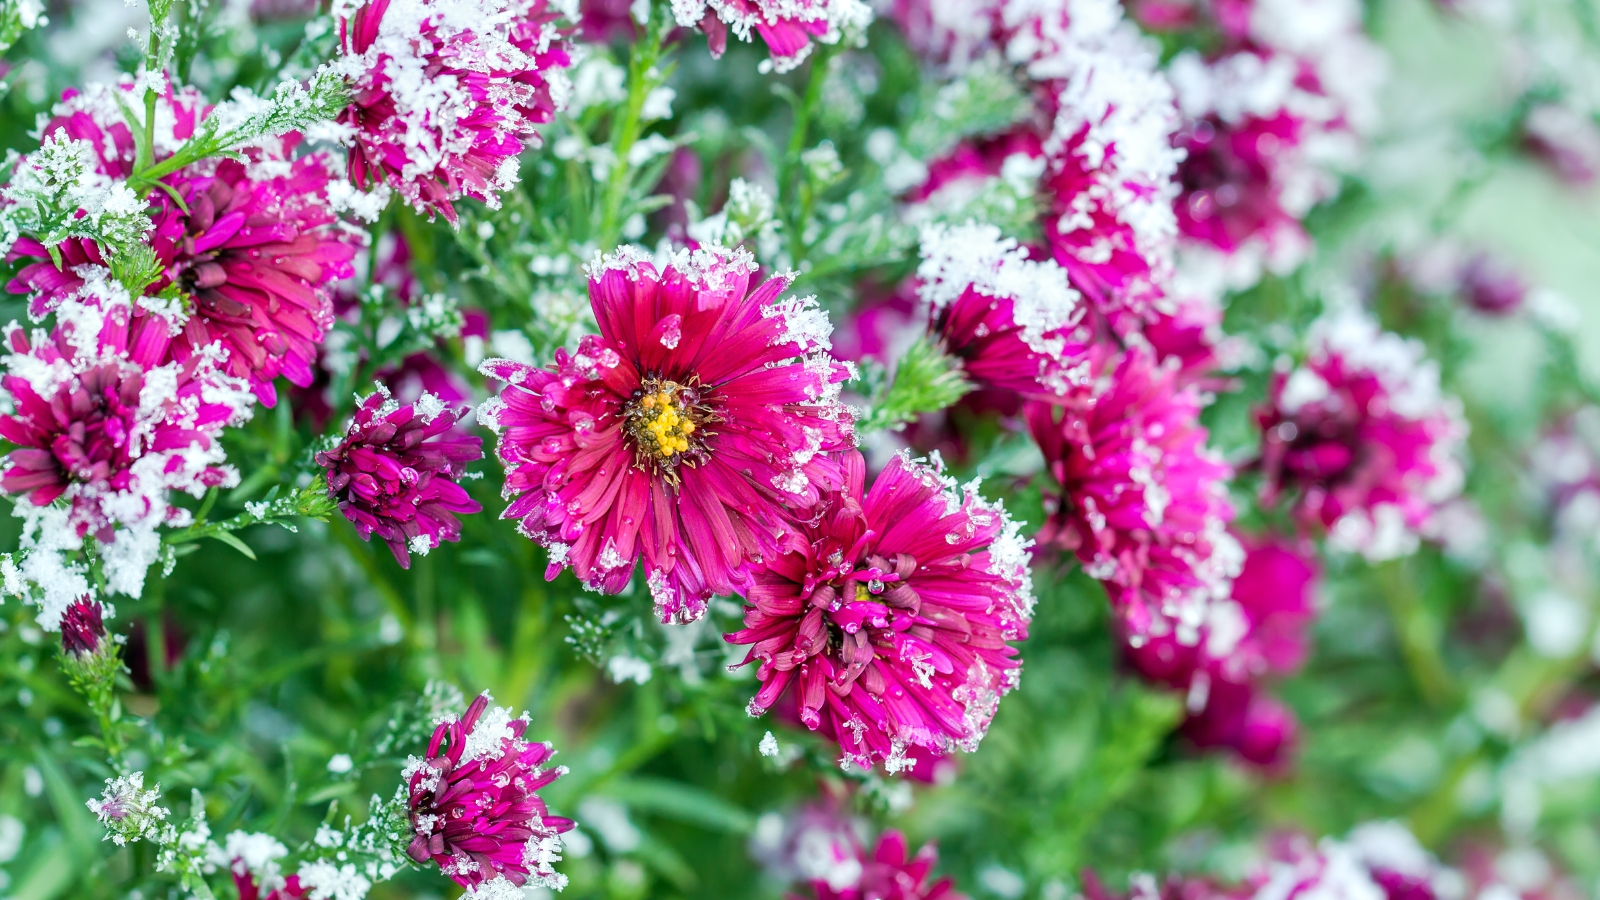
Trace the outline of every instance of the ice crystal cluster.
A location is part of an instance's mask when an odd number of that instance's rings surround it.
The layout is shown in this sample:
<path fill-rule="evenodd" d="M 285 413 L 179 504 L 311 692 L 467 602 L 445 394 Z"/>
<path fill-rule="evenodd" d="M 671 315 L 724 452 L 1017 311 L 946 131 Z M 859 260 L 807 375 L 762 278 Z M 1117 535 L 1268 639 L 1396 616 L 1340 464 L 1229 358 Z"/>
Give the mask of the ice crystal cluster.
<path fill-rule="evenodd" d="M 1600 11 L 1580 0 L 143 0 L 0 0 L 0 344 L 0 807 L 0 897 L 285 900 L 783 897 L 819 900 L 1583 900 L 1600 884 L 1600 404 L 1592 249 L 1600 168 Z"/>

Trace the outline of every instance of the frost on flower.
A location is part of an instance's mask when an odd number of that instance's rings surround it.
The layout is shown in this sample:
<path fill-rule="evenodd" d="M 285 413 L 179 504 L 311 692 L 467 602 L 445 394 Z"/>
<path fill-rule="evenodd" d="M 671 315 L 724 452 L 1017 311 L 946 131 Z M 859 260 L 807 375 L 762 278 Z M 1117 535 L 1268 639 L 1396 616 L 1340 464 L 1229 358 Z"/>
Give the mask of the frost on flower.
<path fill-rule="evenodd" d="M 101 798 L 87 800 L 86 805 L 97 817 L 107 830 L 104 840 L 110 840 L 119 846 L 143 839 L 156 839 L 162 825 L 169 814 L 169 810 L 157 805 L 160 798 L 159 785 L 149 790 L 144 790 L 144 774 L 136 771 L 130 774 L 107 780 Z"/>
<path fill-rule="evenodd" d="M 458 220 L 453 203 L 465 195 L 498 207 L 498 195 L 518 181 L 518 156 L 526 146 L 538 146 L 537 126 L 550 122 L 572 92 L 565 71 L 572 63 L 570 48 L 558 23 L 560 5 L 541 0 L 374 0 L 338 9 L 342 56 L 336 65 L 352 80 L 354 99 L 338 120 L 347 129 L 349 180 L 362 190 L 387 185 L 416 209 Z"/>
<path fill-rule="evenodd" d="M 1441 505 L 1458 494 L 1465 478 L 1460 457 L 1467 429 L 1458 400 L 1441 392 L 1437 365 L 1426 359 L 1422 344 L 1385 331 L 1366 313 L 1352 309 L 1327 315 L 1311 326 L 1306 359 L 1296 368 L 1274 374 L 1269 404 L 1256 414 L 1262 437 L 1260 466 L 1265 478 L 1264 499 L 1270 503 L 1287 497 L 1297 517 L 1308 526 L 1327 530 L 1331 546 L 1359 552 L 1375 562 L 1411 553 Z"/>
<path fill-rule="evenodd" d="M 268 406 L 277 401 L 273 380 L 281 374 L 302 387 L 311 383 L 315 347 L 331 325 L 331 283 L 354 273 L 350 263 L 364 238 L 346 229 L 328 204 L 327 189 L 335 179 L 323 154 L 296 155 L 298 132 L 260 142 L 242 151 L 243 159 L 212 158 L 179 169 L 161 179 L 165 186 L 135 205 L 150 205 L 152 226 L 147 240 L 159 269 L 134 306 L 135 327 L 160 317 L 172 333 L 164 359 L 190 365 L 198 356 L 209 356 L 231 376 L 248 379 L 256 396 Z M 135 160 L 134 140 L 118 105 L 132 95 L 133 81 L 67 91 L 40 130 L 49 139 L 69 138 L 95 148 L 98 175 L 118 179 L 130 176 Z M 88 272 L 102 271 L 109 263 L 95 240 L 41 232 L 18 239 L 13 254 L 29 259 L 6 289 L 30 295 L 30 316 L 45 316 L 84 285 Z M 153 128 L 155 160 L 161 162 L 201 129 L 208 112 L 197 91 L 171 90 L 156 103 Z M 188 299 L 181 307 L 160 296 L 170 288 L 179 288 Z"/>
<path fill-rule="evenodd" d="M 438 724 L 423 758 L 413 757 L 406 770 L 412 836 L 406 853 L 417 863 L 433 862 L 472 896 L 490 898 L 515 897 L 523 887 L 563 888 L 567 879 L 552 868 L 560 860 L 561 834 L 575 826 L 569 819 L 552 816 L 536 792 L 566 773 L 565 767 L 543 768 L 554 752 L 549 743 L 529 743 L 523 739 L 527 717 L 513 718 L 508 708 L 490 708 L 487 692 L 475 699 L 462 717 Z"/>
<path fill-rule="evenodd" d="M 449 410 L 432 394 L 426 394 L 414 404 L 399 405 L 382 386 L 359 404 L 344 440 L 332 448 L 316 454 L 315 462 L 326 470 L 329 495 L 367 541 L 376 535 L 385 541 L 402 568 L 409 568 L 411 552 L 425 555 L 445 541 L 459 540 L 461 530 L 457 515 L 478 512 L 481 508 L 458 483 L 467 464 L 483 457 L 479 438 L 457 432 L 456 425 L 470 411 L 465 408 Z"/>
<path fill-rule="evenodd" d="M 1042 8 L 1023 2 L 1005 3 L 1001 14 L 1008 31 L 1007 56 L 1048 89 L 1053 122 L 1042 147 L 1048 164 L 1043 182 L 1053 205 L 1044 225 L 1054 256 L 1072 276 L 1073 284 L 1101 309 L 1119 331 L 1135 330 L 1161 302 L 1165 280 L 1170 277 L 1176 232 L 1172 203 L 1177 190 L 1174 180 L 1181 154 L 1170 143 L 1179 120 L 1171 86 L 1157 71 L 1155 50 L 1122 15 L 1117 0 L 1087 0 L 1074 4 Z"/>
<path fill-rule="evenodd" d="M 623 248 L 590 264 L 589 293 L 600 334 L 584 338 L 575 354 L 559 349 L 554 365 L 543 369 L 504 360 L 489 360 L 481 371 L 507 385 L 480 417 L 495 423 L 500 435 L 498 454 L 507 469 L 505 517 L 520 520 L 522 533 L 561 553 L 551 555 L 550 578 L 568 565 L 587 586 L 613 594 L 625 590 L 640 558 L 661 621 L 689 622 L 701 617 L 711 594 L 734 594 L 765 561 L 779 554 L 795 514 L 841 483 L 840 463 L 829 453 L 853 446 L 853 419 L 837 395 L 848 370 L 828 355 L 831 326 L 813 299 L 782 298 L 790 278 L 781 275 L 750 289 L 755 263 L 748 252 L 711 247 L 671 254 L 661 268 L 636 248 Z"/>
<path fill-rule="evenodd" d="M 964 373 L 977 384 L 1013 390 L 1026 396 L 1047 399 L 1065 391 L 1086 369 L 1084 355 L 1091 336 L 1081 325 L 1084 310 L 1079 293 L 1069 285 L 1066 272 L 1052 261 L 1035 262 L 1027 259 L 1026 251 L 991 225 L 970 224 L 958 227 L 928 226 L 922 233 L 919 295 L 930 306 L 931 328 L 945 351 L 960 360 Z"/>
<path fill-rule="evenodd" d="M 1185 122 L 1174 140 L 1186 155 L 1178 171 L 1182 190 L 1175 205 L 1182 242 L 1179 255 L 1179 281 L 1205 297 L 1219 297 L 1223 291 L 1249 288 L 1266 271 L 1283 273 L 1297 266 L 1310 251 L 1310 239 L 1300 224 L 1312 206 L 1333 196 L 1339 188 L 1339 173 L 1356 162 L 1365 125 L 1348 106 L 1325 90 L 1313 64 L 1300 56 L 1248 46 L 1212 59 L 1190 51 L 1175 58 L 1168 68 Z"/>
<path fill-rule="evenodd" d="M 1039 539 L 1075 553 L 1088 575 L 1105 583 L 1124 629 L 1136 639 L 1172 633 L 1181 644 L 1194 645 L 1212 600 L 1225 597 L 1243 559 L 1239 544 L 1226 530 L 1234 514 L 1225 489 L 1233 470 L 1206 447 L 1208 433 L 1198 420 L 1203 398 L 1197 389 L 1178 385 L 1176 366 L 1155 364 L 1149 352 L 1132 348 L 1117 354 L 1097 347 L 1088 379 L 1056 404 L 1030 403 L 1026 418 L 1060 492 L 1046 504 L 1050 514 Z"/>
<path fill-rule="evenodd" d="M 922 748 L 935 756 L 977 749 L 1002 696 L 1018 684 L 1021 663 L 1009 642 L 1025 640 L 1033 606 L 1026 543 L 1000 506 L 983 501 L 972 485 L 962 490 L 929 467 L 898 455 L 867 490 L 863 456 L 852 451 L 844 456 L 847 483 L 824 496 L 793 550 L 773 559 L 746 592 L 744 629 L 726 636 L 728 642 L 749 647 L 743 664 L 756 663 L 761 686 L 748 708 L 761 715 L 790 693 L 803 724 L 840 744 L 843 763 L 867 769 L 881 762 L 891 774 L 914 765 L 909 748 Z"/>
<path fill-rule="evenodd" d="M 84 271 L 85 282 L 58 306 L 55 330 L 26 332 L 14 322 L 7 330 L 2 384 L 13 400 L 12 413 L 0 417 L 0 435 L 19 447 L 7 457 L 0 490 L 18 496 L 18 513 L 31 523 L 23 545 L 32 547 L 23 574 L 45 588 L 45 618 L 56 618 L 55 604 L 77 598 L 60 596 L 62 573 L 39 572 L 51 551 L 76 549 L 87 536 L 99 543 L 111 592 L 138 596 L 146 570 L 160 550 L 156 527 L 183 520 L 187 513 L 167 502 L 170 490 L 201 496 L 210 488 L 235 484 L 239 476 L 226 462 L 216 435 L 223 427 L 248 420 L 253 400 L 244 381 L 221 372 L 219 347 L 205 347 L 185 361 L 171 360 L 169 321 L 157 315 L 140 316 L 120 285 L 106 280 L 104 270 Z"/>
<path fill-rule="evenodd" d="M 762 65 L 763 71 L 787 72 L 801 64 L 811 53 L 813 40 L 828 44 L 838 43 L 846 34 L 863 32 L 872 20 L 872 7 L 861 0 L 671 0 L 671 11 L 678 25 L 687 28 L 698 28 L 705 33 L 713 56 L 720 57 L 725 49 L 729 30 L 741 41 L 752 41 L 752 33 L 760 35 L 769 49 L 770 60 Z"/>
<path fill-rule="evenodd" d="M 1124 653 L 1131 666 L 1148 680 L 1169 686 L 1184 695 L 1186 716 L 1180 730 L 1190 743 L 1201 748 L 1228 748 L 1248 763 L 1268 767 L 1279 765 L 1286 759 L 1297 731 L 1293 712 L 1262 691 L 1260 682 L 1271 675 L 1288 673 L 1298 667 L 1308 652 L 1307 630 L 1315 610 L 1314 592 L 1319 575 L 1317 564 L 1291 543 L 1269 540 L 1247 540 L 1245 556 L 1228 596 L 1210 598 L 1196 641 L 1185 643 L 1173 632 L 1125 641 Z"/>

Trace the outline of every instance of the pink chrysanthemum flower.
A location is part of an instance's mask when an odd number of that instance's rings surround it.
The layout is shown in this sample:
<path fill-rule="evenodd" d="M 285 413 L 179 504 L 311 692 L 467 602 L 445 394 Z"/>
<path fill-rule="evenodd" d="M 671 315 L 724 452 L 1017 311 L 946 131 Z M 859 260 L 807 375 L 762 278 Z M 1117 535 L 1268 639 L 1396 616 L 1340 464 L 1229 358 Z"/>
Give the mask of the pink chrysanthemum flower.
<path fill-rule="evenodd" d="M 527 717 L 513 718 L 509 708 L 489 708 L 490 697 L 486 692 L 475 699 L 462 718 L 438 725 L 423 758 L 412 756 L 403 774 L 408 784 L 412 837 L 406 853 L 418 863 L 434 862 L 471 896 L 511 896 L 521 887 L 564 888 L 567 879 L 552 868 L 560 859 L 561 835 L 574 827 L 572 820 L 551 816 L 537 791 L 568 772 L 566 767 L 543 768 L 554 753 L 550 744 L 524 741 Z"/>
<path fill-rule="evenodd" d="M 0 359 L 7 373 L 0 382 L 13 400 L 12 412 L 0 417 L 0 436 L 19 446 L 8 457 L 0 488 L 31 507 L 42 508 L 62 499 L 67 507 L 65 524 L 80 538 L 86 535 L 119 547 L 105 555 L 110 590 L 137 596 L 146 568 L 160 547 L 152 531 L 162 524 L 185 524 L 188 512 L 167 502 L 168 491 L 177 490 L 201 497 L 209 488 L 236 484 L 238 473 L 226 465 L 216 432 L 249 419 L 253 401 L 244 382 L 221 372 L 219 345 L 203 347 L 183 361 L 163 362 L 181 319 L 140 306 L 148 315 L 137 316 L 125 290 L 103 271 L 81 270 L 90 280 L 57 306 L 55 331 L 34 330 L 30 337 L 14 322 L 5 330 L 9 354 Z"/>
<path fill-rule="evenodd" d="M 1124 649 L 1129 662 L 1144 677 L 1184 693 L 1188 715 L 1182 731 L 1198 747 L 1227 747 L 1256 765 L 1271 766 L 1283 761 L 1294 734 L 1293 714 L 1260 691 L 1258 684 L 1267 675 L 1290 672 L 1300 664 L 1306 652 L 1305 630 L 1314 612 L 1313 588 L 1318 577 L 1317 565 L 1283 543 L 1250 543 L 1229 598 L 1211 601 L 1196 642 L 1185 645 L 1173 634 L 1150 637 Z"/>
<path fill-rule="evenodd" d="M 922 283 L 919 293 L 930 309 L 930 329 L 946 352 L 960 361 L 962 371 L 974 384 L 1011 390 L 1026 396 L 1048 399 L 1064 392 L 1084 375 L 1089 331 L 1080 326 L 1084 310 L 1079 293 L 1069 285 L 1065 271 L 1051 261 L 1034 262 L 995 226 L 973 224 L 957 227 L 931 226 L 923 230 L 918 275 Z"/>
<path fill-rule="evenodd" d="M 1075 553 L 1089 575 L 1104 582 L 1132 640 L 1140 641 L 1174 631 L 1181 644 L 1194 644 L 1211 599 L 1226 597 L 1242 556 L 1238 543 L 1225 529 L 1233 514 L 1226 490 L 1231 468 L 1206 448 L 1207 430 L 1197 421 L 1202 400 L 1198 389 L 1176 386 L 1176 367 L 1154 365 L 1147 351 L 1133 349 L 1117 354 L 1097 349 L 1090 378 L 1061 401 L 1061 405 L 1031 403 L 1025 415 L 1059 491 L 1039 539 Z"/>
<path fill-rule="evenodd" d="M 856 882 L 842 888 L 826 880 L 815 879 L 810 882 L 811 898 L 801 898 L 791 894 L 791 900 L 967 900 L 956 888 L 949 876 L 932 882 L 932 874 L 938 858 L 936 845 L 929 843 L 912 856 L 905 836 L 900 831 L 890 830 L 883 833 L 869 855 L 865 847 L 857 846 L 860 876 Z"/>
<path fill-rule="evenodd" d="M 843 455 L 848 478 L 841 491 L 826 496 L 810 520 L 800 523 L 800 547 L 770 560 L 746 593 L 745 629 L 725 636 L 730 643 L 751 646 L 744 663 L 757 662 L 761 688 L 748 706 L 752 716 L 764 713 L 792 688 L 803 724 L 840 743 L 844 762 L 866 769 L 881 761 L 891 774 L 909 767 L 908 748 L 919 746 L 939 754 L 976 749 L 1003 695 L 1017 684 L 1021 664 L 1007 642 L 1025 640 L 1032 609 L 1027 547 L 1001 507 L 979 498 L 974 484 L 960 490 L 933 469 L 898 455 L 866 491 L 862 455 L 853 452 Z"/>
<path fill-rule="evenodd" d="M 386 542 L 402 568 L 409 568 L 411 552 L 425 555 L 445 541 L 460 540 L 460 524 L 455 515 L 479 512 L 482 507 L 457 483 L 467 464 L 482 457 L 481 440 L 454 430 L 469 409 L 449 410 L 436 396 L 425 394 L 414 404 L 400 405 L 381 384 L 357 409 L 345 438 L 335 448 L 316 454 L 315 462 L 327 470 L 328 493 L 366 541 L 375 534 Z"/>
<path fill-rule="evenodd" d="M 1183 190 L 1175 205 L 1183 247 L 1178 261 L 1187 280 L 1210 282 L 1215 293 L 1252 287 L 1265 271 L 1286 272 L 1299 265 L 1310 251 L 1310 240 L 1300 222 L 1314 205 L 1333 196 L 1339 188 L 1338 172 L 1354 163 L 1362 140 L 1354 110 L 1326 90 L 1313 63 L 1302 57 L 1250 47 L 1207 60 L 1192 52 L 1179 55 L 1168 68 L 1185 120 L 1174 141 L 1186 154 L 1178 173 Z"/>
<path fill-rule="evenodd" d="M 315 347 L 331 324 L 330 285 L 352 274 L 351 260 L 365 237 L 341 224 L 330 201 L 330 189 L 338 185 L 325 155 L 292 156 L 299 136 L 291 135 L 245 150 L 247 160 L 215 159 L 189 166 L 163 178 L 166 189 L 153 191 L 149 198 L 154 229 L 148 241 L 164 271 L 146 290 L 152 296 L 173 285 L 185 292 L 187 317 L 170 344 L 170 358 L 184 361 L 216 341 L 227 353 L 221 361 L 231 375 L 249 380 L 259 400 L 270 406 L 277 401 L 272 382 L 280 373 L 299 386 L 311 383 Z M 134 144 L 114 96 L 127 85 L 67 94 L 41 132 L 87 141 L 99 152 L 104 175 L 126 178 L 134 162 Z M 22 268 L 7 290 L 32 294 L 30 314 L 43 315 L 82 284 L 81 265 L 105 266 L 100 249 L 88 240 L 70 239 L 57 247 L 64 262 L 59 269 L 38 242 L 26 237 L 16 242 L 11 255 L 38 259 Z M 157 160 L 189 138 L 207 113 L 202 98 L 189 89 L 166 96 L 157 106 Z M 133 310 L 137 319 L 149 316 L 143 302 Z"/>
<path fill-rule="evenodd" d="M 835 45 L 843 36 L 845 29 L 863 30 L 872 20 L 872 7 L 861 0 L 673 0 L 671 8 L 678 25 L 685 28 L 697 28 L 705 33 L 713 56 L 720 57 L 725 49 L 729 29 L 739 40 L 750 41 L 752 32 L 759 34 L 769 49 L 770 59 L 761 64 L 762 71 L 787 72 L 800 65 L 810 54 L 814 41 Z"/>
<path fill-rule="evenodd" d="M 1278 840 L 1270 849 L 1272 857 L 1250 880 L 1257 885 L 1252 900 L 1299 900 L 1306 897 L 1339 897 L 1348 900 L 1435 900 L 1462 895 L 1462 876 L 1444 866 L 1420 844 L 1405 826 L 1395 821 L 1374 821 L 1357 826 L 1342 841 L 1328 836 L 1314 844 L 1300 835 Z"/>
<path fill-rule="evenodd" d="M 547 0 L 471 0 L 465 3 L 430 0 L 369 0 L 339 23 L 343 54 L 338 64 L 353 83 L 354 99 L 338 121 L 348 132 L 350 181 L 360 187 L 388 186 L 419 211 L 442 213 L 452 224 L 458 219 L 452 202 L 466 195 L 498 208 L 498 196 L 518 180 L 518 155 L 528 146 L 538 146 L 537 126 L 548 123 L 565 104 L 571 87 L 563 70 L 572 64 L 570 48 L 556 22 L 560 14 Z"/>
<path fill-rule="evenodd" d="M 657 614 L 664 623 L 699 619 L 711 594 L 731 594 L 749 585 L 751 574 L 787 547 L 794 515 L 843 483 L 841 465 L 830 453 L 853 446 L 853 419 L 837 394 L 850 369 L 829 357 L 829 320 L 812 299 L 781 298 L 791 278 L 780 275 L 749 291 L 756 266 L 747 251 L 715 248 L 678 252 L 662 269 L 627 247 L 590 265 L 590 299 L 601 334 L 584 338 L 576 355 L 558 350 L 554 366 L 540 369 L 504 360 L 487 360 L 481 371 L 509 386 L 479 409 L 479 420 L 500 433 L 499 456 L 507 468 L 505 517 L 521 520 L 521 531 L 551 550 L 549 578 L 568 565 L 586 585 L 612 594 L 625 589 L 641 556 Z"/>
<path fill-rule="evenodd" d="M 1071 273 L 1074 286 L 1097 305 L 1119 331 L 1133 331 L 1161 301 L 1163 284 L 1170 274 L 1177 229 L 1171 205 L 1177 189 L 1173 180 L 1181 154 L 1171 147 L 1171 136 L 1179 122 L 1171 85 L 1158 73 L 1155 52 L 1124 17 L 1116 0 L 1097 1 L 1042 9 L 1026 1 L 1002 3 L 1001 17 L 1007 33 L 1006 54 L 1040 85 L 1053 122 L 1042 146 L 1047 162 L 1043 187 L 1052 204 L 1043 224 L 1056 260 Z"/>
<path fill-rule="evenodd" d="M 1463 485 L 1463 470 L 1457 458 L 1467 430 L 1457 399 L 1441 394 L 1438 371 L 1421 344 L 1384 331 L 1364 312 L 1350 310 L 1314 322 L 1308 338 L 1309 354 L 1300 367 L 1274 375 L 1269 404 L 1256 415 L 1264 436 L 1259 465 L 1265 478 L 1264 499 L 1269 503 L 1291 493 L 1297 517 L 1305 524 L 1327 529 L 1332 547 L 1359 552 L 1375 562 L 1411 553 L 1440 505 L 1454 497 Z"/>

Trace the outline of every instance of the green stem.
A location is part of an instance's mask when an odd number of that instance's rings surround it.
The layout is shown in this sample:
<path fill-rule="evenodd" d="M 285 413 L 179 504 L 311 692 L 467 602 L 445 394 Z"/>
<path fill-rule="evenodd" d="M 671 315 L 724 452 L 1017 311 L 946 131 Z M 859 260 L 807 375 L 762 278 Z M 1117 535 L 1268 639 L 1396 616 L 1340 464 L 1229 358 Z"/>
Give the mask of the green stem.
<path fill-rule="evenodd" d="M 1457 694 L 1457 688 L 1440 652 L 1439 624 L 1417 600 L 1414 586 L 1406 575 L 1403 561 L 1392 561 L 1377 568 L 1376 572 L 1381 591 L 1390 612 L 1391 620 L 1406 666 L 1419 693 L 1428 704 L 1437 708 L 1448 704 Z"/>
<path fill-rule="evenodd" d="M 808 195 L 796 202 L 796 194 L 809 193 L 801 191 L 801 156 L 805 149 L 810 123 L 820 99 L 832 56 L 832 48 L 828 45 L 819 45 L 812 57 L 806 90 L 795 110 L 795 119 L 787 149 L 781 162 L 778 181 L 780 209 L 796 210 L 786 225 L 789 234 L 790 252 L 796 263 L 805 255 L 804 224 L 811 211 L 811 199 Z"/>
<path fill-rule="evenodd" d="M 643 128 L 643 106 L 661 78 L 656 66 L 659 59 L 664 39 L 672 21 L 665 11 L 657 9 L 648 25 L 646 38 L 638 44 L 630 58 L 629 71 L 629 92 L 622 120 L 614 132 L 611 144 L 616 159 L 608 176 L 599 236 L 601 249 L 608 250 L 617 245 L 620 236 L 623 203 L 627 196 L 632 168 L 628 162 L 630 151 L 639 138 Z"/>

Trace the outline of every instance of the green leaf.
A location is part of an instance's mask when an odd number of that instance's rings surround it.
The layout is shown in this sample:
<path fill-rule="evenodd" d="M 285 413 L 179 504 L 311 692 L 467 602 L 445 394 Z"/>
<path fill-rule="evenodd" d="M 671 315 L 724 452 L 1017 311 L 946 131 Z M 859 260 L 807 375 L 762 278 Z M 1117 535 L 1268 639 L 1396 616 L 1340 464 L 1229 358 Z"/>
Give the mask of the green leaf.
<path fill-rule="evenodd" d="M 746 835 L 754 828 L 754 817 L 744 809 L 708 791 L 690 784 L 662 779 L 641 777 L 615 780 L 602 790 L 606 795 L 622 802 L 634 810 L 700 826 L 709 830 Z"/>
<path fill-rule="evenodd" d="M 257 560 L 256 555 L 251 548 L 236 536 L 229 532 L 220 531 L 206 535 L 206 536 L 231 546 L 250 559 Z"/>

